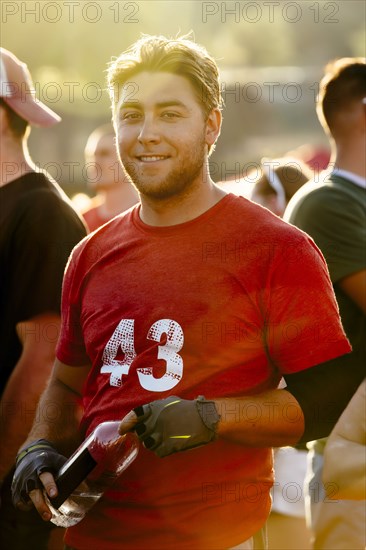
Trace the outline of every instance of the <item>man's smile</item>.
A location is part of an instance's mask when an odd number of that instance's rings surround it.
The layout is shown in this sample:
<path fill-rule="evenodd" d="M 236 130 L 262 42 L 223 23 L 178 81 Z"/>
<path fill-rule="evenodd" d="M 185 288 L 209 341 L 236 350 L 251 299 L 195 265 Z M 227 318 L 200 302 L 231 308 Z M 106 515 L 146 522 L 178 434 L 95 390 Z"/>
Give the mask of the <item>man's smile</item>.
<path fill-rule="evenodd" d="M 148 162 L 146 163 L 156 162 L 168 159 L 169 158 L 168 156 L 158 155 L 139 155 L 141 156 L 137 156 L 137 159 L 142 162 Z"/>

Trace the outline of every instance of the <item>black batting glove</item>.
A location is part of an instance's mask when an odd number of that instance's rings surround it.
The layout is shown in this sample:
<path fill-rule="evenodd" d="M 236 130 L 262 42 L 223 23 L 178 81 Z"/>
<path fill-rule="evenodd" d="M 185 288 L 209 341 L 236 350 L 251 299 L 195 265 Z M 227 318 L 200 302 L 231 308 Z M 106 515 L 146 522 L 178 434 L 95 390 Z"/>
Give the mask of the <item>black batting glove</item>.
<path fill-rule="evenodd" d="M 154 401 L 148 404 L 135 408 L 134 411 L 138 418 L 134 430 L 146 448 L 154 451 L 160 457 L 164 457 L 173 453 L 190 449 L 209 443 L 216 438 L 216 428 L 220 418 L 214 402 L 206 400 L 202 395 L 194 400 L 186 400 L 175 396 L 171 396 L 165 399 Z"/>
<path fill-rule="evenodd" d="M 39 478 L 40 474 L 46 471 L 55 475 L 64 463 L 66 462 L 67 458 L 59 453 L 50 442 L 44 439 L 39 439 L 20 451 L 17 456 L 16 461 L 16 465 L 11 488 L 12 492 L 12 499 L 15 507 L 20 502 L 28 504 L 30 500 L 28 495 L 32 490 L 37 489 L 43 490 L 44 488 Z"/>

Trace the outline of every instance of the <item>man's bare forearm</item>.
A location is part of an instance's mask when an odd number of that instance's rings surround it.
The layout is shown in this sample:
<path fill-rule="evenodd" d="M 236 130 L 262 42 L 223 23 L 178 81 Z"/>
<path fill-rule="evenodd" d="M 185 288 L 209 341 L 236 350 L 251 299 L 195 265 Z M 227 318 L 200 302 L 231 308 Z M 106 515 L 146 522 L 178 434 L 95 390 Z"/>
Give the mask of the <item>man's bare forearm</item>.
<path fill-rule="evenodd" d="M 255 395 L 233 398 L 213 399 L 217 412 L 213 413 L 210 407 L 201 412 L 204 423 L 209 424 L 218 413 L 220 418 L 216 426 L 216 433 L 218 437 L 248 447 L 277 447 L 296 444 L 303 434 L 305 425 L 304 416 L 299 403 L 289 391 L 276 389 Z M 123 434 L 134 429 L 139 420 L 135 411 L 131 411 L 122 419 L 118 433 Z"/>
<path fill-rule="evenodd" d="M 70 455 L 80 443 L 79 425 L 80 417 L 80 396 L 72 389 L 66 385 L 55 376 L 53 376 L 48 385 L 39 402 L 32 428 L 22 447 L 37 439 L 46 439 L 54 444 L 58 451 L 66 456 Z"/>
<path fill-rule="evenodd" d="M 217 429 L 218 437 L 250 447 L 277 447 L 296 444 L 304 430 L 304 419 L 302 411 L 297 401 L 288 391 L 276 389 L 257 395 L 243 397 L 213 400 L 221 417 Z"/>

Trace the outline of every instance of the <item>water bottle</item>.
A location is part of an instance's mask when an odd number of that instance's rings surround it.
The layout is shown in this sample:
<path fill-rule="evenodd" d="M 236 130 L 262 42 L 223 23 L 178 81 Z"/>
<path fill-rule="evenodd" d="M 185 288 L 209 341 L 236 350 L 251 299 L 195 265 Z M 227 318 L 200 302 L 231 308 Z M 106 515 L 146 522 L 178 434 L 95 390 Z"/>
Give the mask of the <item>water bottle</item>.
<path fill-rule="evenodd" d="M 58 496 L 50 500 L 45 493 L 45 499 L 52 513 L 51 521 L 56 525 L 62 527 L 69 527 L 79 523 L 90 509 L 101 497 L 106 490 L 111 487 L 124 470 L 133 462 L 138 453 L 138 437 L 133 433 L 121 435 L 117 432 L 121 421 L 109 421 L 101 423 L 97 427 L 65 463 L 59 471 L 56 477 L 56 482 L 58 489 Z"/>

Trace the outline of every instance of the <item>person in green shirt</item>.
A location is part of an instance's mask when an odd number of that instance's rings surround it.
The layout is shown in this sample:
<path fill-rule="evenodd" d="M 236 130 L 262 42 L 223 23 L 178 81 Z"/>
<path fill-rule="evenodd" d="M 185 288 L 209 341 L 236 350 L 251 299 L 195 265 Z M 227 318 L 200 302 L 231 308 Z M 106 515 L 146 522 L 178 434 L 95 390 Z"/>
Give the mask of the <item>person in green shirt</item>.
<path fill-rule="evenodd" d="M 331 142 L 332 149 L 331 168 L 320 174 L 319 181 L 309 182 L 298 191 L 289 203 L 284 215 L 284 219 L 302 229 L 312 237 L 323 253 L 326 259 L 340 311 L 342 322 L 353 349 L 351 353 L 335 359 L 334 364 L 341 362 L 346 366 L 350 376 L 359 383 L 363 380 L 366 357 L 365 335 L 366 329 L 366 108 L 366 66 L 364 58 L 342 58 L 328 65 L 320 86 L 317 107 L 318 117 Z M 327 440 L 318 440 L 307 444 L 310 450 L 307 476 L 305 486 L 308 519 L 312 532 L 314 549 L 360 549 L 365 547 L 364 503 L 345 500 L 332 501 L 330 493 L 333 484 L 322 485 L 323 453 Z"/>

